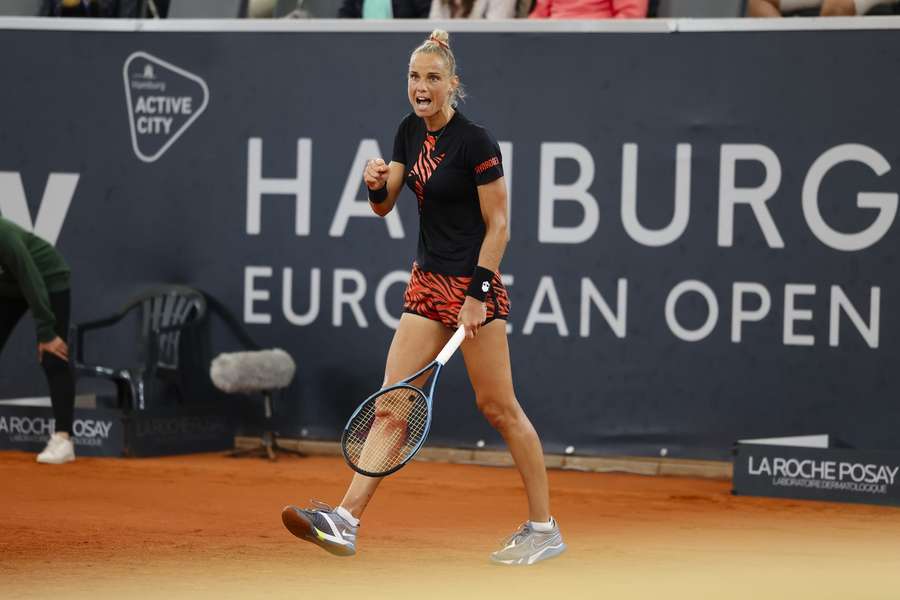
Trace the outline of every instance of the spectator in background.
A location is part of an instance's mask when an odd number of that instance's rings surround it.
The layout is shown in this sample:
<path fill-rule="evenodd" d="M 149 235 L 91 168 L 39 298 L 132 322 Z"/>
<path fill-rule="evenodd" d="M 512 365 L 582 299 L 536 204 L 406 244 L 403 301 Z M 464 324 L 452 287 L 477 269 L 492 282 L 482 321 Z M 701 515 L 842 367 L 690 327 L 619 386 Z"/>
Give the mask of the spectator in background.
<path fill-rule="evenodd" d="M 516 4 L 516 11 L 515 18 L 527 18 L 532 10 L 535 4 L 535 0 L 518 0 Z"/>
<path fill-rule="evenodd" d="M 341 0 L 291 0 L 287 2 L 275 1 L 271 16 L 294 19 L 336 18 L 341 4 Z M 248 16 L 257 17 L 255 4 L 261 5 L 272 0 L 252 0 L 248 8 Z M 293 5 L 293 10 L 286 12 Z"/>
<path fill-rule="evenodd" d="M 793 15 L 848 16 L 865 15 L 880 5 L 888 5 L 897 6 L 896 0 L 748 0 L 747 11 L 747 17 L 777 17 Z"/>
<path fill-rule="evenodd" d="M 68 365 L 68 347 L 66 343 L 70 311 L 70 270 L 63 258 L 51 244 L 0 216 L 0 351 L 22 316 L 30 309 L 37 328 L 37 357 L 48 381 L 55 422 L 54 431 L 46 447 L 37 457 L 38 463 L 61 464 L 75 460 L 74 443 L 70 438 L 73 424 L 75 383 L 73 374 Z"/>
<path fill-rule="evenodd" d="M 622 18 L 646 18 L 648 8 L 648 0 L 538 0 L 529 18 L 570 19 L 599 19 Z"/>
<path fill-rule="evenodd" d="M 165 17 L 168 8 L 169 0 L 146 0 L 143 5 L 141 0 L 43 0 L 39 14 L 43 16 L 70 17 L 130 18 L 142 18 L 147 16 L 158 17 Z"/>
<path fill-rule="evenodd" d="M 388 19 L 397 18 L 428 18 L 432 0 L 344 0 L 338 12 L 338 18 Z"/>
<path fill-rule="evenodd" d="M 276 6 L 276 0 L 248 0 L 247 7 L 247 18 L 272 18 L 274 14 Z"/>
<path fill-rule="evenodd" d="M 507 19 L 516 17 L 517 0 L 433 0 L 430 11 L 429 18 L 436 19 Z"/>
<path fill-rule="evenodd" d="M 40 14 L 46 16 L 69 17 L 110 17 L 116 15 L 110 14 L 110 7 L 103 3 L 97 0 L 44 0 L 42 6 Z"/>

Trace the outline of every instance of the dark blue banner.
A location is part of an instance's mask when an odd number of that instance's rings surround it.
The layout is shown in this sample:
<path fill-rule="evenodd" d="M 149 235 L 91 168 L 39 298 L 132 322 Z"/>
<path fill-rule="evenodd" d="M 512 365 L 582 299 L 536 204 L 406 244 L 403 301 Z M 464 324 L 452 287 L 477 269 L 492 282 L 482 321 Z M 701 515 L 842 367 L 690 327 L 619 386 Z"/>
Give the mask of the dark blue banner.
<path fill-rule="evenodd" d="M 896 265 L 900 146 L 893 100 L 900 92 L 894 73 L 900 42 L 895 30 L 849 31 L 657 33 L 461 32 L 450 36 L 469 97 L 460 109 L 500 140 L 510 193 L 511 240 L 501 267 L 511 295 L 510 341 L 517 395 L 551 452 L 724 457 L 736 438 L 831 433 L 860 448 L 897 448 L 900 389 Z M 417 241 L 415 196 L 405 191 L 394 213 L 382 220 L 369 211 L 361 179 L 365 159 L 390 155 L 395 128 L 409 110 L 404 76 L 410 51 L 427 35 L 424 31 L 132 32 L 0 30 L 0 71 L 8 89 L 0 98 L 0 212 L 55 243 L 73 267 L 73 320 L 83 321 L 107 314 L 150 285 L 165 281 L 199 287 L 225 302 L 263 346 L 285 348 L 298 362 L 298 375 L 277 411 L 281 434 L 333 440 L 356 404 L 378 387 Z M 461 359 L 451 360 L 436 397 L 431 443 L 464 446 L 502 443 L 477 412 Z M 35 358 L 33 329 L 23 324 L 1 354 L 0 398 L 46 394 Z M 120 361 L 135 335 L 128 327 L 105 333 L 97 360 Z"/>

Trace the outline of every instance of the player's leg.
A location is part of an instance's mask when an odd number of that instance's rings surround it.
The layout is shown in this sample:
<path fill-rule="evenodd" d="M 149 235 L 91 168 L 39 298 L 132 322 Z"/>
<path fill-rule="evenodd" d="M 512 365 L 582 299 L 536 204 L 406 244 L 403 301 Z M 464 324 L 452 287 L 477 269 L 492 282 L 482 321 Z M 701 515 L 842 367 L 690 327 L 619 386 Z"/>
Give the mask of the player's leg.
<path fill-rule="evenodd" d="M 430 363 L 453 334 L 440 323 L 414 314 L 404 313 L 401 318 L 390 347 L 386 363 L 383 387 L 396 383 Z M 371 478 L 355 472 L 351 483 L 340 505 L 350 511 L 356 518 L 360 518 L 382 478 Z M 414 385 L 422 385 L 423 381 L 414 381 Z M 427 379 L 428 373 L 422 378 Z"/>
<path fill-rule="evenodd" d="M 504 548 L 492 555 L 493 561 L 506 564 L 528 564 L 560 554 L 565 548 L 558 526 L 550 514 L 548 483 L 541 442 L 533 426 L 519 404 L 514 393 L 505 321 L 497 319 L 480 328 L 475 338 L 465 342 L 462 346 L 466 367 L 476 395 L 477 406 L 488 421 L 501 435 L 508 446 L 525 486 L 529 508 L 529 521 L 507 541 Z"/>
<path fill-rule="evenodd" d="M 289 505 L 282 512 L 283 524 L 297 537 L 315 543 L 335 555 L 348 556 L 355 554 L 356 534 L 360 518 L 382 479 L 372 478 L 355 473 L 340 505 L 335 510 L 324 503 L 308 510 Z M 427 365 L 440 350 L 452 334 L 440 323 L 415 314 L 403 313 L 390 347 L 386 364 L 383 385 L 389 385 L 399 381 Z M 415 381 L 415 385 L 422 385 L 422 381 Z"/>
<path fill-rule="evenodd" d="M 499 432 L 508 446 L 525 485 L 529 507 L 529 518 L 534 521 L 546 521 L 550 518 L 548 483 L 541 442 L 533 426 L 519 404 L 514 392 L 506 331 L 506 321 L 497 319 L 480 328 L 475 338 L 464 342 L 461 346 L 467 370 L 475 392 L 477 406 L 492 427 Z"/>
<path fill-rule="evenodd" d="M 55 422 L 55 432 L 44 451 L 38 455 L 37 461 L 46 464 L 61 464 L 75 460 L 74 442 L 70 439 L 73 424 L 75 388 L 74 377 L 68 362 L 46 351 L 40 361 L 48 383 Z M 55 332 L 63 340 L 67 340 L 70 312 L 70 290 L 65 290 L 49 294 L 50 305 L 56 321 Z"/>

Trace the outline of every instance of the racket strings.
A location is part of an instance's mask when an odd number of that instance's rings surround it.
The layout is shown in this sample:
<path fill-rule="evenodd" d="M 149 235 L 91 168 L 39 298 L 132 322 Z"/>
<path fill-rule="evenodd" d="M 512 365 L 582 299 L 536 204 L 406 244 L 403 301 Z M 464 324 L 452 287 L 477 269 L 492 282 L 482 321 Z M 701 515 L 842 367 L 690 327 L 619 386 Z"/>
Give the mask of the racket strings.
<path fill-rule="evenodd" d="M 412 388 L 403 387 L 388 390 L 377 396 L 370 399 L 353 420 L 347 429 L 345 449 L 349 461 L 368 473 L 377 474 L 386 473 L 401 465 L 408 460 L 426 433 L 428 411 L 425 399 L 421 392 Z"/>

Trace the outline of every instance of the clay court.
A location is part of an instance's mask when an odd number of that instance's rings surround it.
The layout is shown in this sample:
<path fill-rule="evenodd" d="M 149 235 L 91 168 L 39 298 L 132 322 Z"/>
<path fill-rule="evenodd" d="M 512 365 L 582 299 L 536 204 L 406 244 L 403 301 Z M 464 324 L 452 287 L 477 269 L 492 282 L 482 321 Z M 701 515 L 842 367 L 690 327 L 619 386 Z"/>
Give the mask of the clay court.
<path fill-rule="evenodd" d="M 280 523 L 281 506 L 314 498 L 336 503 L 350 475 L 339 457 L 280 458 L 276 463 L 211 454 L 152 459 L 83 458 L 62 467 L 36 465 L 32 454 L 6 451 L 0 455 L 3 488 L 0 494 L 0 573 L 2 598 L 398 598 L 598 598 L 897 599 L 900 593 L 900 509 L 732 496 L 728 480 L 550 470 L 553 507 L 570 548 L 564 556 L 532 567 L 508 568 L 491 565 L 487 556 L 525 517 L 525 502 L 515 469 L 417 462 L 386 480 L 363 520 L 358 556 L 338 559 L 289 535 Z"/>

